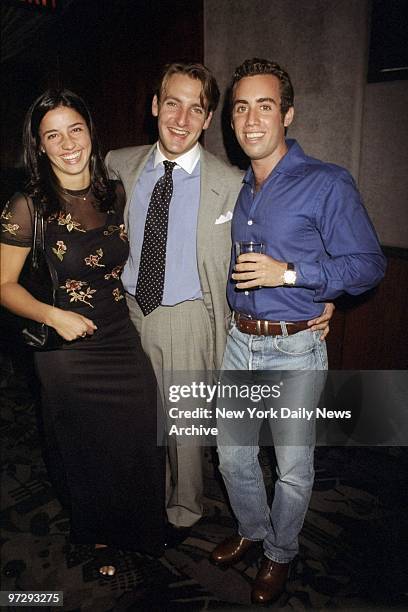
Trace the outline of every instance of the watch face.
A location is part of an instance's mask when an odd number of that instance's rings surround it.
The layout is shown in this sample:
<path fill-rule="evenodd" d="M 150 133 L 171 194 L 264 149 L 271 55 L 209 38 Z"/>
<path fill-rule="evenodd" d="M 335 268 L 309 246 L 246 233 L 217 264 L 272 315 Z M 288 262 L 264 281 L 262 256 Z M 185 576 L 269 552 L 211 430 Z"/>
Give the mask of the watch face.
<path fill-rule="evenodd" d="M 294 285 L 296 281 L 296 272 L 293 270 L 286 270 L 283 275 L 285 284 Z"/>

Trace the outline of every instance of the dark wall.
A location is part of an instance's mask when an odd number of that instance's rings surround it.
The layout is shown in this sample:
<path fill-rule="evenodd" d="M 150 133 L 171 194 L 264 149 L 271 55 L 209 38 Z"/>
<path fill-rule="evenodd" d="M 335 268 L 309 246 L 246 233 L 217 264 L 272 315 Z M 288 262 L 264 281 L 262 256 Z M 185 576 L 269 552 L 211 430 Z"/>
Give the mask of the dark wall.
<path fill-rule="evenodd" d="M 327 340 L 330 368 L 347 370 L 360 369 L 372 370 L 387 369 L 403 370 L 408 368 L 408 333 L 406 300 L 408 292 L 408 253 L 406 249 L 384 248 L 387 259 L 387 269 L 385 277 L 377 288 L 358 297 L 345 296 L 336 301 L 336 310 L 331 323 L 331 330 Z"/>
<path fill-rule="evenodd" d="M 84 97 L 93 110 L 103 150 L 151 141 L 154 137 L 150 115 L 150 100 L 155 80 L 163 64 L 174 59 L 191 58 L 198 61 L 203 60 L 203 15 L 202 0 L 116 0 L 110 2 L 106 0 L 59 2 L 60 10 L 53 15 L 48 12 L 41 14 L 22 8 L 7 9 L 9 21 L 11 10 L 15 32 L 27 37 L 27 41 L 17 53 L 3 62 L 2 104 L 3 115 L 6 119 L 1 150 L 2 166 L 8 168 L 21 165 L 21 153 L 20 140 L 23 117 L 31 101 L 47 87 L 62 85 L 72 89 Z M 35 32 L 30 35 L 31 23 Z M 11 40 L 14 50 L 17 45 Z"/>
<path fill-rule="evenodd" d="M 67 17 L 61 43 L 61 73 L 67 85 L 79 89 L 94 108 L 97 123 L 100 128 L 102 145 L 105 150 L 112 148 L 149 142 L 153 137 L 150 116 L 150 100 L 155 81 L 162 65 L 176 58 L 191 57 L 201 61 L 203 52 L 201 1 L 179 0 L 175 2 L 157 0 L 132 2 L 119 0 L 111 3 L 95 1 L 76 3 Z M 81 40 L 79 47 L 75 45 L 71 54 L 72 40 Z M 70 49 L 68 54 L 64 52 L 64 48 Z"/>
<path fill-rule="evenodd" d="M 361 304 L 355 302 L 355 306 L 348 313 L 345 320 L 344 339 L 344 345 L 342 355 L 342 368 L 347 369 L 356 369 L 360 367 L 367 369 L 408 369 L 408 340 L 407 309 L 406 304 L 408 284 L 408 254 L 406 249 L 397 249 L 385 248 L 388 262 L 386 275 L 383 281 L 368 299 L 363 300 Z"/>

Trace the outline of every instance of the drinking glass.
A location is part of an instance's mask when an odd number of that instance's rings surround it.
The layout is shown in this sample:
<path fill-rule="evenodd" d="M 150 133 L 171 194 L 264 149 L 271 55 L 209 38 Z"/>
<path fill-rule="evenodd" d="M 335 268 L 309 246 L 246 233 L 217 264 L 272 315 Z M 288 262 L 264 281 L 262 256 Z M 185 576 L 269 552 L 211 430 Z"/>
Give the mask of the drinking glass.
<path fill-rule="evenodd" d="M 263 242 L 247 241 L 237 241 L 235 243 L 235 247 L 236 263 L 238 258 L 241 254 L 250 253 L 256 253 L 265 254 L 265 245 Z M 247 294 L 248 289 L 244 292 Z M 257 287 L 262 289 L 262 286 Z"/>

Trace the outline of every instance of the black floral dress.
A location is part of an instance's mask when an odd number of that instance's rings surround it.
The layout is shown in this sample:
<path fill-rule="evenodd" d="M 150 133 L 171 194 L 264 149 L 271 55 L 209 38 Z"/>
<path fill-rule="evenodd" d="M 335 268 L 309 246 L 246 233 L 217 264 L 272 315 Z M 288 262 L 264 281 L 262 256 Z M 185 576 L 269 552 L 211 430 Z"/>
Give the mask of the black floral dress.
<path fill-rule="evenodd" d="M 129 249 L 123 222 L 124 191 L 118 186 L 115 210 L 101 212 L 89 196 L 84 200 L 80 193 L 70 192 L 61 211 L 47 219 L 46 249 L 56 268 L 59 280 L 58 305 L 61 309 L 74 311 L 92 320 L 98 326 L 95 335 L 64 343 L 60 349 L 35 353 L 36 367 L 41 384 L 43 419 L 49 454 L 50 476 L 60 495 L 70 508 L 72 541 L 80 543 L 103 543 L 156 554 L 161 552 L 164 534 L 164 455 L 157 443 L 156 428 L 157 400 L 156 383 L 151 366 L 141 347 L 138 335 L 130 320 L 120 274 L 128 256 Z M 21 246 L 31 246 L 32 220 L 32 203 L 18 193 L 6 206 L 1 216 L 3 243 Z"/>

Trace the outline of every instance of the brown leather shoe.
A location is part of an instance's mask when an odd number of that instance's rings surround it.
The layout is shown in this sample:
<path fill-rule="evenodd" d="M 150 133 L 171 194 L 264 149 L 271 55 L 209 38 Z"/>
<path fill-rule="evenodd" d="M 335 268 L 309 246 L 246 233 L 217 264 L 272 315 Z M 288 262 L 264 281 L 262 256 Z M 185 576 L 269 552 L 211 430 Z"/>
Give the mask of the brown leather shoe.
<path fill-rule="evenodd" d="M 251 547 L 257 543 L 256 541 L 249 540 L 238 535 L 235 535 L 225 540 L 216 547 L 212 552 L 210 556 L 210 560 L 214 565 L 226 567 L 234 564 L 241 560 L 244 555 Z"/>
<path fill-rule="evenodd" d="M 278 563 L 269 559 L 264 556 L 260 569 L 256 577 L 251 593 L 252 602 L 260 604 L 271 603 L 277 600 L 284 590 L 285 585 L 289 569 L 289 563 Z"/>

